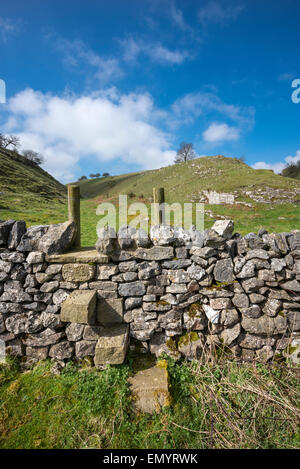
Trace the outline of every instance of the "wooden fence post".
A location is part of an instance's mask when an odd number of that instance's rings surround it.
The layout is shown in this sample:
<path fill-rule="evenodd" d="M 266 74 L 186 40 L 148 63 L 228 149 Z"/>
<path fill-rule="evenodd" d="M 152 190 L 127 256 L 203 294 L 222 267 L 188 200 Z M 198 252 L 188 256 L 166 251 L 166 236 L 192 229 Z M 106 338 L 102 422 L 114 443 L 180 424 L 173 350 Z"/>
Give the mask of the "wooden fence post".
<path fill-rule="evenodd" d="M 69 221 L 75 222 L 76 230 L 75 238 L 73 243 L 73 247 L 80 248 L 81 244 L 80 221 L 80 185 L 68 184 L 68 211 Z"/>
<path fill-rule="evenodd" d="M 165 200 L 164 188 L 153 188 L 153 200 L 155 204 L 159 204 L 155 207 L 155 221 L 159 220 L 158 221 L 158 223 L 161 224 L 165 222 L 165 210 L 164 206 L 160 207 L 159 206 L 160 204 L 164 204 Z"/>

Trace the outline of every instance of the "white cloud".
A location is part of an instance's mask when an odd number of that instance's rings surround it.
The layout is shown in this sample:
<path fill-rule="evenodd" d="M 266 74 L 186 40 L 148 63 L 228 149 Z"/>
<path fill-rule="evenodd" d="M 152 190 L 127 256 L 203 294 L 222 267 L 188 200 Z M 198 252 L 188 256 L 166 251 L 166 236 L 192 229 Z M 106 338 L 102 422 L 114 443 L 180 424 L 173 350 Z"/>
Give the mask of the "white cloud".
<path fill-rule="evenodd" d="M 239 137 L 239 131 L 237 128 L 228 126 L 226 123 L 219 123 L 213 122 L 203 133 L 203 137 L 204 141 L 211 143 L 218 143 L 224 141 L 228 141 L 237 140 Z"/>
<path fill-rule="evenodd" d="M 182 11 L 178 8 L 177 9 L 174 3 L 172 3 L 170 9 L 170 16 L 174 24 L 180 29 L 185 32 L 192 32 L 192 28 L 187 24 L 184 18 Z"/>
<path fill-rule="evenodd" d="M 186 60 L 189 56 L 189 54 L 185 51 L 181 51 L 177 50 L 173 51 L 164 47 L 160 45 L 156 45 L 154 48 L 149 47 L 147 53 L 153 60 L 158 62 L 162 64 L 180 64 Z"/>
<path fill-rule="evenodd" d="M 276 174 L 281 173 L 284 168 L 285 168 L 287 164 L 295 164 L 299 162 L 300 160 L 300 150 L 297 150 L 295 156 L 288 156 L 284 158 L 284 163 L 282 162 L 271 164 L 264 162 L 258 162 L 253 165 L 252 164 L 252 168 L 257 169 L 268 169 L 273 170 Z"/>
<path fill-rule="evenodd" d="M 16 28 L 16 22 L 9 18 L 0 17 L 0 37 L 3 42 L 6 42 L 8 36 L 14 32 L 15 32 Z"/>
<path fill-rule="evenodd" d="M 65 64 L 72 67 L 77 67 L 80 71 L 82 65 L 90 67 L 93 71 L 94 78 L 98 80 L 100 84 L 104 84 L 110 81 L 115 81 L 123 76 L 123 71 L 122 71 L 118 60 L 112 57 L 107 57 L 105 58 L 97 54 L 86 46 L 84 42 L 80 40 L 71 41 L 61 38 L 56 41 L 56 47 L 63 55 Z"/>
<path fill-rule="evenodd" d="M 223 6 L 220 2 L 216 1 L 210 1 L 203 7 L 198 10 L 198 19 L 201 24 L 206 25 L 209 23 L 224 23 L 237 18 L 244 8 L 244 6 L 240 4 L 235 6 L 231 5 L 227 6 Z"/>
<path fill-rule="evenodd" d="M 175 128 L 176 122 L 176 118 L 182 122 L 188 124 L 194 121 L 198 117 L 218 114 L 222 116 L 222 118 L 230 119 L 238 129 L 239 133 L 251 131 L 255 123 L 255 111 L 253 107 L 243 107 L 223 102 L 221 98 L 214 93 L 210 92 L 198 92 L 196 93 L 190 93 L 175 101 L 172 108 L 174 114 L 173 119 Z"/>
<path fill-rule="evenodd" d="M 136 60 L 138 56 L 141 52 L 141 47 L 140 43 L 132 38 L 128 38 L 121 41 L 120 42 L 123 48 L 124 54 L 123 52 L 123 57 L 125 61 L 130 61 L 128 62 L 134 61 Z"/>
<path fill-rule="evenodd" d="M 136 40 L 131 37 L 120 41 L 121 45 L 123 49 L 123 57 L 125 61 L 135 61 L 141 53 L 148 57 L 154 62 L 160 63 L 162 65 L 166 65 L 179 64 L 183 63 L 186 59 L 190 58 L 190 54 L 185 50 L 172 50 L 164 46 L 159 43 L 147 43 L 141 40 Z"/>
<path fill-rule="evenodd" d="M 46 158 L 45 169 L 62 181 L 72 180 L 76 174 L 79 164 L 84 165 L 84 159 L 93 157 L 100 162 L 120 160 L 126 163 L 148 169 L 156 168 L 172 163 L 176 152 L 170 150 L 170 136 L 158 128 L 155 122 L 161 118 L 161 112 L 155 108 L 152 98 L 147 94 L 136 94 L 120 95 L 117 90 L 79 97 L 62 97 L 45 94 L 27 88 L 13 97 L 8 104 L 9 113 L 8 122 L 11 131 L 20 137 L 23 150 L 29 148 L 39 152 Z"/>
<path fill-rule="evenodd" d="M 294 77 L 295 79 L 296 74 L 294 73 L 283 73 L 278 76 L 278 81 L 292 81 Z"/>

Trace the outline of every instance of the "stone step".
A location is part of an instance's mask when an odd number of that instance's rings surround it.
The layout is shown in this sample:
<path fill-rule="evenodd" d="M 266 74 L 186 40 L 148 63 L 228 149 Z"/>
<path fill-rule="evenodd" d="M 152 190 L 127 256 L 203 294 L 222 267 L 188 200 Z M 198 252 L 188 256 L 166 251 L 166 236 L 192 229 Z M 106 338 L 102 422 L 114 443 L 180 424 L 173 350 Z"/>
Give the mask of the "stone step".
<path fill-rule="evenodd" d="M 160 412 L 161 408 L 170 405 L 171 397 L 168 388 L 168 372 L 163 359 L 155 366 L 148 369 L 139 371 L 135 376 L 129 378 L 130 389 L 133 396 L 133 406 L 135 410 L 139 412 L 150 413 Z"/>
<path fill-rule="evenodd" d="M 126 324 L 120 324 L 107 327 L 103 328 L 100 332 L 100 336 L 97 342 L 95 351 L 94 362 L 96 367 L 100 367 L 107 364 L 122 364 L 125 359 L 129 341 L 129 326 Z"/>
<path fill-rule="evenodd" d="M 77 290 L 72 292 L 69 296 L 63 303 L 61 307 L 61 322 L 68 322 L 86 324 L 98 324 L 104 326 L 108 326 L 123 323 L 123 298 L 107 299 L 102 298 L 97 300 L 97 294 L 95 290 Z"/>
<path fill-rule="evenodd" d="M 72 292 L 69 296 L 63 303 L 61 307 L 61 311 L 60 316 L 62 322 L 68 322 L 84 324 L 94 324 L 96 319 L 96 308 L 97 296 L 96 291 L 90 290 L 77 290 Z"/>
<path fill-rule="evenodd" d="M 104 326 L 109 326 L 115 324 L 119 324 L 123 322 L 123 298 L 111 299 L 106 299 L 98 299 L 97 304 L 97 312 L 96 319 L 97 317 L 97 322 Z"/>

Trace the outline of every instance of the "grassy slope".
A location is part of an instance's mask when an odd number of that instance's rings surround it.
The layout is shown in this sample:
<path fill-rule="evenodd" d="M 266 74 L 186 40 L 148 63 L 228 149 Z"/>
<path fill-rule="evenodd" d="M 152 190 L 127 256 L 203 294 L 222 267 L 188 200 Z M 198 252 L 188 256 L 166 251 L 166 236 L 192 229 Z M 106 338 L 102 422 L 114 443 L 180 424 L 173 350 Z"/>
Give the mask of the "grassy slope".
<path fill-rule="evenodd" d="M 251 231 L 258 231 L 262 226 L 271 231 L 289 231 L 296 228 L 300 229 L 300 215 L 299 205 L 295 203 L 265 204 L 253 202 L 245 192 L 249 190 L 256 194 L 268 188 L 279 189 L 278 200 L 288 193 L 292 193 L 295 201 L 300 199 L 300 182 L 293 179 L 281 177 L 268 170 L 255 170 L 235 158 L 215 157 L 203 157 L 192 161 L 155 170 L 141 172 L 84 181 L 80 183 L 82 196 L 86 197 L 83 216 L 85 220 L 85 229 L 90 229 L 90 235 L 84 239 L 95 241 L 96 237 L 94 228 L 98 219 L 94 213 L 99 202 L 108 201 L 118 204 L 118 194 L 132 194 L 129 202 L 142 201 L 149 205 L 151 199 L 153 187 L 165 187 L 166 202 L 199 202 L 202 190 L 212 190 L 235 193 L 237 201 L 251 202 L 251 207 L 236 204 L 232 205 L 205 205 L 205 210 L 211 210 L 214 218 L 205 215 L 205 227 L 211 226 L 214 220 L 221 216 L 225 216 L 234 220 L 236 231 L 245 234 Z"/>
<path fill-rule="evenodd" d="M 66 218 L 66 187 L 37 165 L 31 164 L 23 157 L 13 152 L 7 151 L 0 149 L 0 219 L 6 219 L 10 218 L 19 219 L 25 219 L 28 225 L 44 223 L 64 221 Z"/>
<path fill-rule="evenodd" d="M 81 213 L 82 246 L 93 246 L 96 241 L 96 226 L 99 218 L 96 214 L 96 206 L 103 201 L 109 201 L 118 205 L 118 194 L 131 194 L 130 202 L 143 201 L 149 206 L 153 187 L 165 187 L 166 202 L 199 202 L 202 190 L 213 190 L 225 192 L 235 192 L 237 201 L 252 202 L 252 207 L 241 205 L 205 205 L 205 210 L 212 210 L 213 218 L 205 215 L 205 227 L 209 227 L 220 215 L 234 219 L 236 231 L 242 234 L 264 227 L 271 231 L 289 231 L 300 227 L 300 215 L 299 205 L 294 203 L 276 204 L 263 204 L 254 202 L 243 192 L 250 190 L 255 194 L 267 187 L 282 190 L 278 197 L 293 191 L 295 199 L 300 199 L 300 181 L 275 175 L 272 171 L 262 170 L 254 170 L 237 159 L 220 157 L 208 157 L 197 159 L 189 162 L 154 170 L 89 180 L 80 182 L 82 196 Z M 66 188 L 38 167 L 26 164 L 23 158 L 0 152 L 0 191 L 5 193 L 0 195 L 0 219 L 24 219 L 28 225 L 64 222 L 67 218 Z"/>
<path fill-rule="evenodd" d="M 249 188 L 253 191 L 266 187 L 283 189 L 287 190 L 298 189 L 300 199 L 300 183 L 292 179 L 279 176 L 268 170 L 254 170 L 244 163 L 234 158 L 216 157 L 203 157 L 189 162 L 169 166 L 160 169 L 106 178 L 87 180 L 80 182 L 81 192 L 84 197 L 90 198 L 107 195 L 112 196 L 119 193 L 127 194 L 133 192 L 136 196 L 151 197 L 153 186 L 165 188 L 166 201 L 170 203 L 179 202 L 198 201 L 202 190 L 214 190 L 218 192 L 230 192 L 237 191 L 238 200 L 245 201 L 249 198 L 241 193 Z"/>

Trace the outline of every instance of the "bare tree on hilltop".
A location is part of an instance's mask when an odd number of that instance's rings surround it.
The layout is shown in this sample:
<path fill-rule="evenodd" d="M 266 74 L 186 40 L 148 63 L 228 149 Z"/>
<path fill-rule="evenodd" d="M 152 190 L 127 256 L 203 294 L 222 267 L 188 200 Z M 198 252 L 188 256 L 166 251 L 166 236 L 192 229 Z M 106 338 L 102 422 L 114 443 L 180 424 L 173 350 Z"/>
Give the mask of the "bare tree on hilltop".
<path fill-rule="evenodd" d="M 192 143 L 182 142 L 177 152 L 174 162 L 176 163 L 185 162 L 189 160 L 194 159 L 196 156 Z"/>
<path fill-rule="evenodd" d="M 38 165 L 42 164 L 44 161 L 44 159 L 42 155 L 41 155 L 37 152 L 30 150 L 24 150 L 22 153 L 23 156 L 28 160 Z"/>
<path fill-rule="evenodd" d="M 4 149 L 10 149 L 14 151 L 16 151 L 20 145 L 20 140 L 17 136 L 11 135 L 6 135 L 0 134 L 0 147 Z"/>

